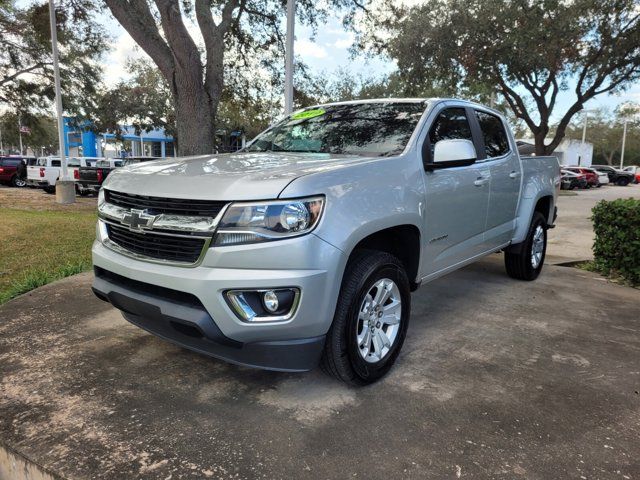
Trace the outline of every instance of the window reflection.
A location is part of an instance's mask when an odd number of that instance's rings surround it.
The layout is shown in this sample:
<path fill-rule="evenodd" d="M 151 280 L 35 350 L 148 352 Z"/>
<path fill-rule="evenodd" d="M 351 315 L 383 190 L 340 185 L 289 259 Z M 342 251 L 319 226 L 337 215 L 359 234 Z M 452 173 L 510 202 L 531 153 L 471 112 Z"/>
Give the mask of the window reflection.
<path fill-rule="evenodd" d="M 248 151 L 262 152 L 266 151 L 322 153 L 376 156 L 386 156 L 402 153 L 426 106 L 424 102 L 386 102 L 326 106 L 309 110 L 314 115 L 307 117 L 300 113 L 289 117 L 260 136 L 248 147 Z"/>

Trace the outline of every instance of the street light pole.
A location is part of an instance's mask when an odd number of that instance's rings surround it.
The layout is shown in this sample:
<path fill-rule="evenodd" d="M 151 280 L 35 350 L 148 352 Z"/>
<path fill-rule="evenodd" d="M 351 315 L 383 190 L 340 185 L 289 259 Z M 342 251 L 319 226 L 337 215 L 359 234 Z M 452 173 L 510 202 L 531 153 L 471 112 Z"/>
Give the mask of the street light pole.
<path fill-rule="evenodd" d="M 19 141 L 20 155 L 23 155 L 23 149 L 22 134 L 22 130 L 21 119 L 19 115 L 18 119 L 19 135 Z"/>
<path fill-rule="evenodd" d="M 626 140 L 627 130 L 628 120 L 625 119 L 624 124 L 623 130 L 622 147 L 620 165 L 620 169 L 623 169 L 625 150 Z"/>
<path fill-rule="evenodd" d="M 285 49 L 285 114 L 288 115 L 293 111 L 293 80 L 294 58 L 294 45 L 295 13 L 295 0 L 287 0 L 287 25 Z"/>
<path fill-rule="evenodd" d="M 56 186 L 56 201 L 59 203 L 75 203 L 75 185 L 69 178 L 65 155 L 64 129 L 59 66 L 59 58 L 57 40 L 57 32 L 55 10 L 54 0 L 49 0 L 49 9 L 52 49 L 54 76 L 55 95 L 57 116 L 58 135 L 59 147 L 59 155 L 61 162 L 61 177 Z"/>
<path fill-rule="evenodd" d="M 584 110 L 583 112 L 584 116 L 584 120 L 582 136 L 581 149 L 580 155 L 578 157 L 578 164 L 580 167 L 581 163 L 582 155 L 583 155 L 585 151 L 586 135 L 588 116 L 588 114 L 593 110 Z"/>

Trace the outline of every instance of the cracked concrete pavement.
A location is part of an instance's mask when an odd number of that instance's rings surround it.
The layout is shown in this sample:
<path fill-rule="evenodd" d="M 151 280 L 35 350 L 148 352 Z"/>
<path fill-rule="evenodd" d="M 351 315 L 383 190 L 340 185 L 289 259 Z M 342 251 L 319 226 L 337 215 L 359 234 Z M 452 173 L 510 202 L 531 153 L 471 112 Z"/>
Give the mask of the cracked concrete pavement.
<path fill-rule="evenodd" d="M 406 343 L 395 367 L 379 384 L 359 389 L 348 388 L 316 371 L 300 374 L 266 372 L 229 365 L 171 345 L 127 323 L 115 309 L 91 296 L 91 274 L 83 274 L 41 288 L 0 307 L 0 442 L 38 466 L 52 478 L 87 479 L 276 478 L 600 478 L 631 479 L 640 477 L 640 291 L 611 283 L 592 273 L 548 264 L 536 283 L 516 282 L 505 275 L 501 255 L 494 255 L 430 284 L 413 293 L 413 312 Z M 583 254 L 585 250 L 557 250 L 554 241 L 588 229 L 584 205 L 573 204 L 581 198 L 595 202 L 591 191 L 576 197 L 561 197 L 561 218 L 551 235 L 550 258 L 564 259 Z M 563 231 L 565 221 L 575 233 Z"/>

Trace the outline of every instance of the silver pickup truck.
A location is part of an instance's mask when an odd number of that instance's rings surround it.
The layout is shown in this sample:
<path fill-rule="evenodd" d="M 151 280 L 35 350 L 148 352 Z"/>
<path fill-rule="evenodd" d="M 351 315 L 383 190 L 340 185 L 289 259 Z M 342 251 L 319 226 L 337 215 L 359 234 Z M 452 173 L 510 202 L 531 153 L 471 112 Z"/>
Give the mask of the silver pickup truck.
<path fill-rule="evenodd" d="M 507 274 L 519 280 L 535 280 L 544 263 L 548 229 L 554 224 L 560 177 L 558 161 L 551 157 L 520 158 L 512 135 L 502 115 L 486 107 L 464 101 L 443 99 L 393 99 L 326 104 L 298 111 L 262 133 L 240 153 L 163 160 L 119 169 L 108 177 L 99 193 L 99 218 L 93 251 L 95 295 L 120 309 L 127 320 L 152 333 L 190 349 L 238 364 L 283 371 L 306 371 L 320 363 L 325 371 L 344 381 L 361 385 L 376 381 L 390 369 L 398 355 L 409 327 L 411 292 L 434 279 L 492 253 L 503 251 Z"/>

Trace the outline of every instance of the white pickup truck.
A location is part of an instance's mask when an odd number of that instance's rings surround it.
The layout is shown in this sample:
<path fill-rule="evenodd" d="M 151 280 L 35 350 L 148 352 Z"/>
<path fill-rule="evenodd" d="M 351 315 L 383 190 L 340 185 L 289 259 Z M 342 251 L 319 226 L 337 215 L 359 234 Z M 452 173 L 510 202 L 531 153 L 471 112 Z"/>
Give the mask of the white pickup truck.
<path fill-rule="evenodd" d="M 61 161 L 59 157 L 50 157 L 42 157 L 38 158 L 35 165 L 27 167 L 27 186 L 42 188 L 48 193 L 55 193 L 55 186 L 60 175 L 61 165 Z"/>
<path fill-rule="evenodd" d="M 27 186 L 42 188 L 48 193 L 54 193 L 56 184 L 61 175 L 61 161 L 59 157 L 48 156 L 50 157 L 41 157 L 37 159 L 35 165 L 27 167 Z M 69 173 L 70 179 L 77 182 L 79 177 L 78 173 L 79 167 L 86 167 L 95 166 L 96 162 L 102 158 L 86 157 L 68 157 L 66 160 Z M 81 188 L 79 193 L 83 193 Z"/>
<path fill-rule="evenodd" d="M 411 290 L 487 255 L 503 250 L 507 274 L 519 280 L 535 280 L 544 265 L 548 229 L 553 227 L 561 172 L 556 157 L 521 158 L 504 116 L 479 104 L 449 99 L 388 99 L 320 105 L 294 113 L 258 136 L 247 148 L 237 153 L 170 159 L 119 168 L 109 175 L 100 191 L 97 239 L 93 246 L 94 293 L 121 310 L 127 320 L 159 336 L 193 350 L 239 364 L 275 370 L 306 371 L 321 363 L 325 371 L 347 382 L 360 385 L 374 382 L 389 370 L 399 354 L 410 321 Z"/>

